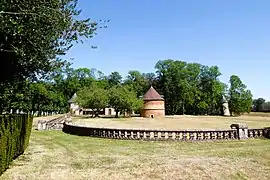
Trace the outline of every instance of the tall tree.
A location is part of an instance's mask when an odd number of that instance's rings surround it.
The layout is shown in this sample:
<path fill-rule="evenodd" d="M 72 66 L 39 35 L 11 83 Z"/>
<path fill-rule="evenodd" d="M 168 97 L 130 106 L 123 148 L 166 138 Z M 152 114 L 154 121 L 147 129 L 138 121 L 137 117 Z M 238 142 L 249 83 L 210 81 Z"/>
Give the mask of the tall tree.
<path fill-rule="evenodd" d="M 254 99 L 253 101 L 253 105 L 254 105 L 257 112 L 259 112 L 263 110 L 263 104 L 264 104 L 266 100 L 262 98 L 257 98 L 259 99 Z"/>
<path fill-rule="evenodd" d="M 268 102 L 263 103 L 262 107 L 262 111 L 265 112 L 270 112 L 270 101 L 266 101 Z"/>
<path fill-rule="evenodd" d="M 206 102 L 208 104 L 207 113 L 208 114 L 221 114 L 222 101 L 221 100 L 223 94 L 224 96 L 226 89 L 226 85 L 223 83 L 218 79 L 221 74 L 218 67 L 216 66 L 209 67 L 207 66 L 202 66 L 199 81 L 200 85 L 199 86 L 201 89 L 201 100 Z"/>
<path fill-rule="evenodd" d="M 109 102 L 110 106 L 114 108 L 116 112 L 116 117 L 118 117 L 119 112 L 124 113 L 130 113 L 133 111 L 140 110 L 143 104 L 143 102 L 142 100 L 137 98 L 136 93 L 132 88 L 133 87 L 119 85 L 118 86 L 114 86 L 114 87 L 110 89 L 109 98 Z"/>
<path fill-rule="evenodd" d="M 89 108 L 95 111 L 95 117 L 97 117 L 100 111 L 101 110 L 107 107 L 109 103 L 109 96 L 108 91 L 103 88 L 99 87 L 96 83 L 94 83 L 89 87 L 85 87 L 80 90 L 77 94 L 78 96 L 76 100 L 80 106 L 85 108 Z"/>
<path fill-rule="evenodd" d="M 49 72 L 52 72 L 57 69 L 61 69 L 68 62 L 62 59 L 62 55 L 65 55 L 76 42 L 84 42 L 85 39 L 91 38 L 96 34 L 98 27 L 104 27 L 105 20 L 98 23 L 87 18 L 78 18 L 81 12 L 77 7 L 77 0 L 18 0 L 0 0 L 0 55 L 1 59 L 0 74 L 0 104 L 5 108 L 1 108 L 0 111 L 4 111 L 9 105 L 9 99 L 15 99 L 22 98 L 21 94 L 25 93 L 17 88 L 18 84 L 25 84 L 25 81 L 32 82 L 39 81 L 47 77 Z"/>
<path fill-rule="evenodd" d="M 61 65 L 66 62 L 58 58 L 67 52 L 75 42 L 83 42 L 84 38 L 90 38 L 94 36 L 98 27 L 99 27 L 98 23 L 90 20 L 90 18 L 84 19 L 78 18 L 82 10 L 77 9 L 77 0 L 35 0 L 31 1 L 27 0 L 15 0 L 11 2 L 8 0 L 1 0 L 0 5 L 1 9 L 0 14 L 0 56 L 4 57 L 1 62 L 2 64 L 0 70 L 0 83 L 8 82 L 25 79 L 26 78 L 36 78 L 38 75 L 46 73 Z M 11 69 L 7 73 L 5 69 Z"/>
<path fill-rule="evenodd" d="M 127 78 L 124 82 L 124 85 L 128 85 L 132 87 L 133 87 L 133 88 L 136 93 L 138 98 L 144 95 L 144 94 L 147 90 L 149 88 L 148 85 L 147 81 L 142 74 L 138 71 L 131 70 L 133 71 L 129 71 L 128 74 Z"/>
<path fill-rule="evenodd" d="M 119 72 L 114 71 L 114 72 L 111 73 L 108 77 L 108 82 L 111 87 L 119 84 L 122 82 L 122 77 Z"/>
<path fill-rule="evenodd" d="M 251 111 L 252 101 L 252 95 L 250 90 L 248 90 L 246 85 L 244 84 L 243 83 L 239 77 L 235 75 L 232 75 L 230 78 L 230 85 L 229 94 L 230 98 L 229 102 L 229 106 L 231 113 L 232 114 L 239 115 L 242 113 Z"/>
<path fill-rule="evenodd" d="M 221 74 L 217 66 L 212 66 L 214 67 L 203 66 L 197 63 L 189 63 L 182 61 L 176 61 L 169 59 L 168 60 L 160 61 L 156 64 L 157 74 L 157 81 L 158 79 L 157 87 L 164 95 L 165 98 L 166 114 L 181 114 L 185 113 L 190 114 L 220 114 L 222 109 L 221 100 L 222 95 L 225 93 L 226 84 L 221 83 L 218 78 Z"/>

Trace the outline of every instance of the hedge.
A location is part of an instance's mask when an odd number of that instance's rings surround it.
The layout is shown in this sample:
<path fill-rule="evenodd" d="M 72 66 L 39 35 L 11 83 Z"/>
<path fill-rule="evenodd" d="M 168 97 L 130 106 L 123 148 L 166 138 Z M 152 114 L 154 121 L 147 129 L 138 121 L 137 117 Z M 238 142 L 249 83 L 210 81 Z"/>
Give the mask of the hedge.
<path fill-rule="evenodd" d="M 0 175 L 7 169 L 9 165 L 12 161 L 14 159 L 20 155 L 23 154 L 28 145 L 32 127 L 33 119 L 33 117 L 29 115 L 0 115 Z"/>

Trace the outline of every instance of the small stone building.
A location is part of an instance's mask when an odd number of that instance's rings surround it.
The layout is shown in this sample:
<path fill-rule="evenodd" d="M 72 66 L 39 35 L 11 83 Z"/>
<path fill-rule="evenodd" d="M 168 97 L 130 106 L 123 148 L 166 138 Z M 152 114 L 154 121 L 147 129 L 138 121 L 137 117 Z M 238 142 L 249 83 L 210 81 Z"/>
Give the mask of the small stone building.
<path fill-rule="evenodd" d="M 93 110 L 91 109 L 84 108 L 79 106 L 78 103 L 76 103 L 77 94 L 75 93 L 69 101 L 68 101 L 70 109 L 70 113 L 73 115 L 89 115 L 93 114 Z M 99 115 L 116 115 L 116 112 L 114 108 L 109 107 L 102 109 L 99 113 Z"/>
<path fill-rule="evenodd" d="M 143 109 L 141 113 L 142 118 L 143 117 L 150 118 L 160 118 L 165 116 L 165 109 L 164 100 L 162 96 L 151 86 L 150 88 L 143 97 L 144 103 Z"/>
<path fill-rule="evenodd" d="M 76 92 L 68 102 L 70 107 L 70 112 L 71 114 L 80 115 L 80 108 L 78 104 L 77 104 L 75 100 L 76 100 L 77 96 Z"/>

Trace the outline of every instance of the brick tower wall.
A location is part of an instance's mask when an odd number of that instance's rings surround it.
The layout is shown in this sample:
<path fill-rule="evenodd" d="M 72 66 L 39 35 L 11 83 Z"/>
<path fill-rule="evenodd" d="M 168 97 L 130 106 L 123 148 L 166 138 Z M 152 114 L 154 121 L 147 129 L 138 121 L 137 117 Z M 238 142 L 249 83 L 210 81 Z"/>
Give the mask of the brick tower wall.
<path fill-rule="evenodd" d="M 160 101 L 145 101 L 144 103 L 144 107 L 142 113 L 142 117 L 151 117 L 152 114 L 155 117 L 153 118 L 158 117 L 163 117 L 165 116 L 165 112 L 164 101 L 158 100 Z"/>

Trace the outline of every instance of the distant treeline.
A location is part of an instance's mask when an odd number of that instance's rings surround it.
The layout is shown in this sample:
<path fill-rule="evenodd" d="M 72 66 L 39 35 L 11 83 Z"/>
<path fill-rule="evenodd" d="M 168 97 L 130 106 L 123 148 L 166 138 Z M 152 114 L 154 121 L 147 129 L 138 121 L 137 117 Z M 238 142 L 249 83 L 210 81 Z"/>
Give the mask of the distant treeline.
<path fill-rule="evenodd" d="M 155 67 L 157 72 L 142 73 L 135 70 L 129 71 L 128 77 L 122 77 L 119 72 L 113 72 L 107 76 L 95 69 L 82 68 L 74 69 L 68 63 L 64 66 L 55 69 L 50 73 L 38 79 L 29 79 L 15 83 L 2 86 L 0 97 L 0 113 L 4 112 L 8 113 L 18 111 L 37 113 L 46 112 L 56 112 L 60 113 L 69 111 L 68 101 L 74 93 L 79 92 L 83 89 L 88 89 L 94 85 L 99 89 L 110 90 L 114 90 L 114 94 L 120 94 L 117 98 L 124 97 L 123 93 L 127 90 L 134 92 L 138 100 L 144 95 L 151 85 L 165 98 L 165 102 L 166 114 L 197 114 L 220 115 L 222 112 L 223 95 L 228 101 L 230 109 L 233 114 L 240 114 L 244 112 L 249 112 L 252 105 L 252 94 L 237 75 L 232 75 L 228 85 L 219 80 L 221 73 L 217 66 L 207 66 L 196 63 L 188 63 L 183 61 L 173 60 L 168 60 L 158 61 Z M 113 106 L 123 106 L 123 102 L 130 102 L 126 101 L 114 100 Z M 91 103 L 94 104 L 100 100 L 101 95 L 97 96 L 92 96 Z M 132 107 L 136 105 L 131 105 L 127 104 L 127 106 Z M 116 86 L 120 88 L 111 89 Z M 94 92 L 102 92 L 98 90 Z"/>
<path fill-rule="evenodd" d="M 259 99 L 254 99 L 253 102 L 253 106 L 252 111 L 255 112 L 270 112 L 270 101 L 266 102 L 266 100 L 262 98 L 257 98 Z"/>

